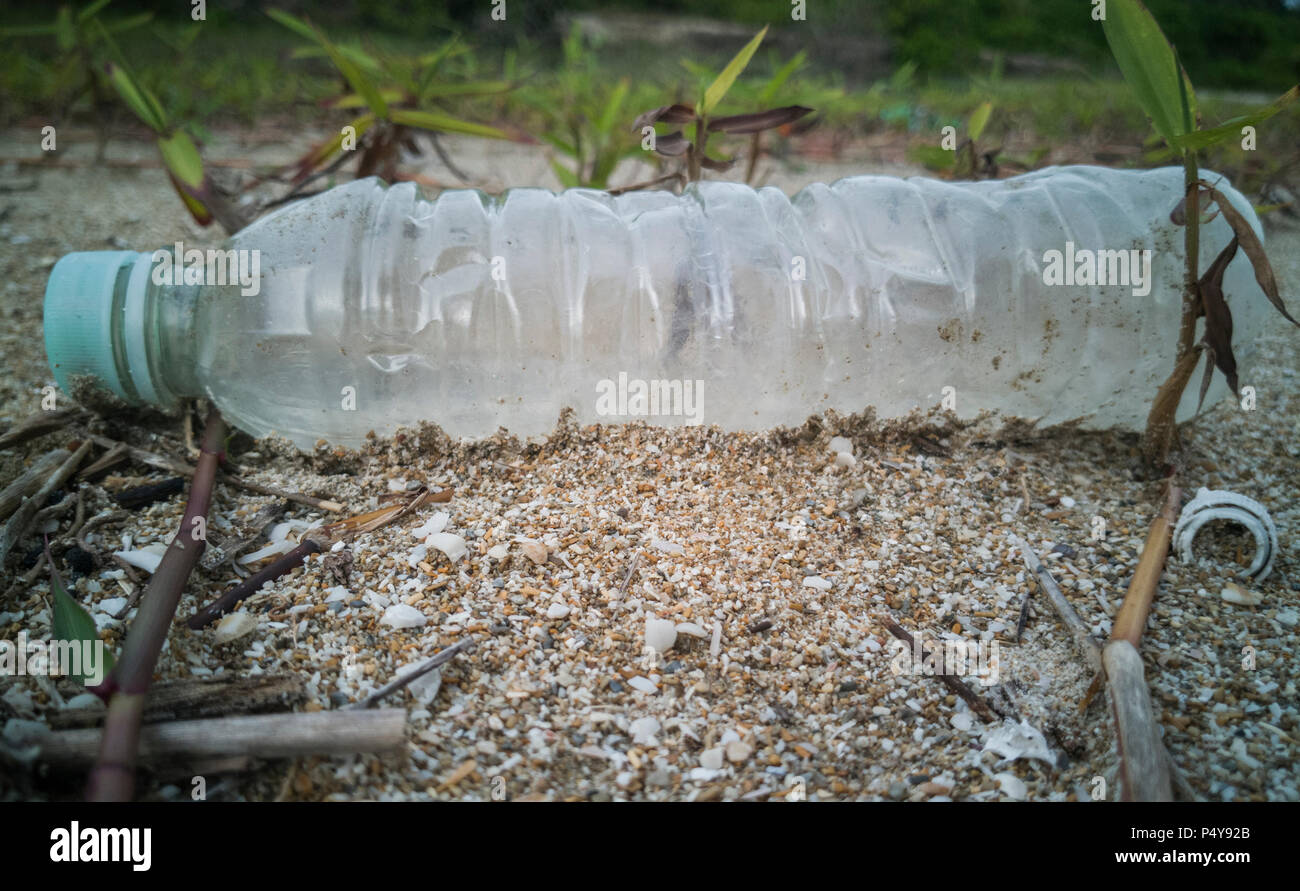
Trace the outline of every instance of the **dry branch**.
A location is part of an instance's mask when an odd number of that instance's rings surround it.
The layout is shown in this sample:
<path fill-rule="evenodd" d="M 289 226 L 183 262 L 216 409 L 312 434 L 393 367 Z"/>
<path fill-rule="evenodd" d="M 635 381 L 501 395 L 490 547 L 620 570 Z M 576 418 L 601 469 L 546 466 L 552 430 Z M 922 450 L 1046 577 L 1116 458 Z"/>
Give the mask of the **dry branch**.
<path fill-rule="evenodd" d="M 140 763 L 179 758 L 226 758 L 231 757 L 280 758 L 311 754 L 324 755 L 400 752 L 405 746 L 406 712 L 395 708 L 259 715 L 152 724 L 140 729 L 138 755 Z M 16 740 L 20 748 L 35 744 L 40 747 L 39 761 L 55 767 L 83 767 L 95 761 L 102 733 L 97 728 L 57 731 L 39 730 Z"/>

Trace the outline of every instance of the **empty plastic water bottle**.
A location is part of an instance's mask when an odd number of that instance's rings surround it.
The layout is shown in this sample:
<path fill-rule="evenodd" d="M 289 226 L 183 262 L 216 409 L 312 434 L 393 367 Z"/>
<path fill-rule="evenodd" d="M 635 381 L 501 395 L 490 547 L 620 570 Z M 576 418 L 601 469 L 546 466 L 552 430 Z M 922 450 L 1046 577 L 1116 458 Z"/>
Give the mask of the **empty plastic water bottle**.
<path fill-rule="evenodd" d="M 1053 167 L 1008 180 L 971 183 L 865 176 L 809 186 L 791 199 L 778 190 L 707 181 L 683 193 L 514 190 L 499 198 L 458 190 L 422 201 L 413 185 L 360 180 L 274 212 L 231 238 L 214 265 L 180 251 L 76 253 L 62 258 L 51 272 L 45 303 L 46 352 L 62 388 L 97 382 L 128 403 L 168 405 L 180 397 L 209 397 L 233 423 L 254 435 L 280 434 L 307 448 L 319 440 L 353 446 L 367 434 L 431 419 L 454 436 L 484 436 L 503 426 L 522 436 L 548 432 L 566 405 L 584 422 L 715 423 L 734 430 L 796 424 L 818 411 L 875 409 L 885 418 L 944 403 L 966 418 L 988 409 L 1050 424 L 1083 417 L 1085 426 L 1140 428 L 1157 387 L 1171 369 L 1182 288 L 1182 233 L 1168 218 L 1184 190 L 1181 168 L 1135 171 Z M 1225 278 L 1242 361 L 1271 312 L 1241 254 Z M 1232 236 L 1221 216 L 1202 229 L 1204 267 Z M 1248 201 L 1223 182 L 1219 189 L 1259 228 Z M 1190 393 L 1179 417 L 1189 417 L 1196 398 Z"/>

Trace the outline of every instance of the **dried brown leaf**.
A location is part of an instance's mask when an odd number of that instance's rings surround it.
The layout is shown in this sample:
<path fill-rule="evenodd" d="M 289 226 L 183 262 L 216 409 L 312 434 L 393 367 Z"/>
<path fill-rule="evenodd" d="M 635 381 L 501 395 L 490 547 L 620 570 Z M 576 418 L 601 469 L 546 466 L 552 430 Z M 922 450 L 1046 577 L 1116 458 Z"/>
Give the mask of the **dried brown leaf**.
<path fill-rule="evenodd" d="M 1232 391 L 1236 393 L 1238 389 L 1235 359 L 1232 348 L 1233 319 L 1222 290 L 1223 278 L 1227 267 L 1236 254 L 1239 242 L 1235 236 L 1216 258 L 1198 284 L 1203 311 L 1206 321 L 1204 340 L 1214 363 L 1224 375 Z M 1206 386 L 1203 382 L 1202 395 L 1203 399 Z"/>
<path fill-rule="evenodd" d="M 1220 208 L 1240 242 L 1242 248 L 1252 263 L 1257 281 L 1272 304 L 1291 323 L 1300 327 L 1300 322 L 1291 316 L 1282 300 L 1276 278 L 1261 241 L 1240 211 L 1234 206 L 1216 189 L 1202 180 L 1203 185 Z"/>
<path fill-rule="evenodd" d="M 687 152 L 691 146 L 691 142 L 684 137 L 682 133 L 679 131 L 674 133 L 658 136 L 654 139 L 654 150 L 659 154 L 669 157 L 678 157 Z"/>
<path fill-rule="evenodd" d="M 812 113 L 813 109 L 800 106 L 788 106 L 755 113 L 735 115 L 716 118 L 709 121 L 707 129 L 711 132 L 723 132 L 735 134 L 750 134 L 782 126 Z"/>
<path fill-rule="evenodd" d="M 680 104 L 672 104 L 645 112 L 636 118 L 632 130 L 641 131 L 645 126 L 657 123 L 686 123 L 695 119 L 695 109 L 691 106 Z"/>

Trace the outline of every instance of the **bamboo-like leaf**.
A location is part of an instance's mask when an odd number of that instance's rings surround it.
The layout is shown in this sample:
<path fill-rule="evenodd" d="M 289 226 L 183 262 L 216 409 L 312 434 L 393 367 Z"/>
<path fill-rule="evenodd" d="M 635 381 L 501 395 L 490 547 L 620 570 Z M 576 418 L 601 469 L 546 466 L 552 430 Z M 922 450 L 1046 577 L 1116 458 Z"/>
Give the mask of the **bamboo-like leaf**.
<path fill-rule="evenodd" d="M 315 147 L 297 162 L 298 171 L 293 181 L 298 182 L 307 177 L 312 170 L 328 161 L 341 151 L 344 138 L 344 131 L 348 126 L 354 129 L 358 141 L 374 124 L 376 120 L 374 113 L 367 113 L 353 120 L 329 140 Z"/>
<path fill-rule="evenodd" d="M 702 115 L 707 115 L 720 103 L 749 62 L 768 31 L 766 25 L 728 64 L 706 90 L 699 110 Z"/>
<path fill-rule="evenodd" d="M 52 638 L 56 641 L 99 643 L 100 639 L 94 620 L 88 612 L 69 595 L 51 556 L 47 539 L 45 543 L 46 562 L 50 570 L 53 605 L 52 612 Z M 113 666 L 112 654 L 104 647 L 104 663 L 100 667 L 102 676 L 106 676 Z M 84 682 L 88 676 L 84 672 L 76 678 Z"/>
<path fill-rule="evenodd" d="M 765 105 L 771 103 L 776 94 L 793 73 L 803 66 L 806 59 L 807 51 L 801 50 L 776 71 L 763 89 L 759 95 L 759 104 Z"/>
<path fill-rule="evenodd" d="M 1300 97 L 1300 84 L 1293 87 L 1272 102 L 1244 114 L 1232 118 L 1215 127 L 1186 133 L 1173 139 L 1173 147 L 1182 150 L 1199 150 L 1241 138 L 1241 129 L 1246 126 L 1255 126 L 1272 117 Z"/>
<path fill-rule="evenodd" d="M 485 80 L 483 81 L 469 81 L 457 83 L 435 84 L 427 86 L 420 94 L 422 99 L 462 96 L 487 95 L 506 92 L 514 88 L 515 84 L 504 80 Z"/>
<path fill-rule="evenodd" d="M 1189 130 L 1184 124 L 1180 90 L 1186 90 L 1189 110 L 1194 122 L 1196 109 L 1194 93 L 1183 71 L 1181 87 L 1179 74 L 1182 70 L 1178 64 L 1172 47 L 1152 15 L 1139 0 L 1109 0 L 1103 30 L 1120 70 L 1161 137 L 1169 144 Z"/>
<path fill-rule="evenodd" d="M 78 11 L 76 17 L 79 22 L 88 19 L 96 14 L 108 4 L 112 0 L 96 0 Z"/>
<path fill-rule="evenodd" d="M 353 52 L 345 52 L 331 42 L 322 31 L 309 23 L 279 9 L 269 9 L 266 14 L 276 21 L 322 47 L 332 62 L 351 86 L 353 90 L 364 98 L 368 107 L 380 118 L 388 118 L 388 106 L 370 79 L 364 75 L 358 62 L 353 59 Z"/>
<path fill-rule="evenodd" d="M 972 141 L 979 141 L 992 114 L 993 106 L 992 101 L 985 101 L 971 114 L 967 127 L 968 138 Z"/>
<path fill-rule="evenodd" d="M 1212 200 L 1216 202 L 1224 216 L 1231 226 L 1244 251 L 1252 264 L 1257 282 L 1269 300 L 1280 313 L 1294 325 L 1300 326 L 1300 322 L 1291 316 L 1282 300 L 1276 278 L 1263 246 L 1251 225 L 1231 202 L 1207 182 L 1202 180 L 1201 185 L 1208 190 Z"/>
<path fill-rule="evenodd" d="M 131 30 L 141 26 L 152 20 L 153 16 L 153 12 L 145 12 L 119 20 L 104 26 L 105 32 L 109 34 L 116 34 Z"/>
<path fill-rule="evenodd" d="M 556 159 L 552 158 L 550 164 L 558 179 L 565 188 L 576 188 L 581 185 L 579 181 L 578 176 L 563 165 Z"/>
<path fill-rule="evenodd" d="M 213 221 L 214 215 L 200 197 L 199 191 L 184 184 L 172 173 L 168 171 L 169 180 L 180 198 L 197 223 L 202 226 L 207 226 Z"/>
<path fill-rule="evenodd" d="M 76 46 L 76 31 L 72 19 L 71 8 L 67 6 L 61 6 L 57 14 L 55 24 L 56 44 L 61 52 L 68 52 Z"/>
<path fill-rule="evenodd" d="M 167 117 L 158 101 L 145 86 L 137 84 L 125 68 L 115 63 L 109 63 L 106 67 L 106 73 L 109 80 L 131 110 L 151 129 L 160 134 L 167 130 Z"/>
<path fill-rule="evenodd" d="M 602 113 L 597 123 L 598 131 L 603 134 L 608 134 L 612 132 L 619 113 L 626 98 L 629 88 L 628 80 L 623 77 L 615 87 L 606 103 Z"/>
<path fill-rule="evenodd" d="M 509 135 L 499 129 L 485 125 L 464 121 L 439 112 L 407 109 L 394 109 L 389 116 L 394 123 L 432 131 L 454 132 L 491 138 L 510 139 Z"/>
<path fill-rule="evenodd" d="M 366 99 L 357 93 L 349 93 L 325 102 L 324 107 L 335 109 L 354 109 L 368 106 Z M 401 90 L 396 88 L 389 88 L 379 91 L 384 99 L 391 104 L 395 104 L 405 100 L 407 95 Z"/>
<path fill-rule="evenodd" d="M 167 169 L 182 183 L 194 189 L 200 188 L 204 182 L 204 171 L 202 159 L 194 143 L 184 131 L 178 130 L 169 136 L 159 138 L 158 145 Z"/>
<path fill-rule="evenodd" d="M 789 106 L 755 113 L 736 115 L 710 119 L 707 128 L 710 132 L 724 132 L 734 134 L 750 134 L 782 126 L 812 113 L 813 109 L 800 106 Z"/>

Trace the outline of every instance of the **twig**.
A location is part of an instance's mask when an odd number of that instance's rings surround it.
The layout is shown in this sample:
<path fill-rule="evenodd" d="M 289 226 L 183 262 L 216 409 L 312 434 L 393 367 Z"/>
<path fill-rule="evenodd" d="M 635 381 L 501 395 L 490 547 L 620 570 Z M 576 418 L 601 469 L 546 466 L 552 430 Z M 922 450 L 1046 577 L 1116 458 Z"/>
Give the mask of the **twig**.
<path fill-rule="evenodd" d="M 388 695 L 404 687 L 438 667 L 450 661 L 459 653 L 474 648 L 475 642 L 471 639 L 466 639 L 442 650 L 417 668 L 395 679 L 346 710 L 369 709 Z"/>
<path fill-rule="evenodd" d="M 255 593 L 265 584 L 286 574 L 304 563 L 309 555 L 322 551 L 321 544 L 307 536 L 293 549 L 277 558 L 270 564 L 233 587 L 193 614 L 187 621 L 188 627 L 194 630 L 202 629 Z"/>
<path fill-rule="evenodd" d="M 238 756 L 280 758 L 309 754 L 329 755 L 398 752 L 405 748 L 406 710 L 392 708 L 365 711 L 345 710 L 230 717 L 152 724 L 138 730 L 138 761 L 146 763 L 163 759 Z M 34 744 L 40 746 L 39 760 L 54 767 L 77 768 L 95 760 L 101 734 L 96 728 L 59 731 L 28 731 L 17 739 L 25 746 Z"/>
<path fill-rule="evenodd" d="M 1141 556 L 1122 606 L 1112 628 L 1111 639 L 1102 654 L 1116 729 L 1121 781 L 1121 798 L 1132 801 L 1173 801 L 1170 769 L 1172 762 L 1161 740 L 1150 699 L 1138 647 L 1162 573 L 1181 500 L 1181 489 L 1170 480 L 1162 511 L 1151 523 Z"/>
<path fill-rule="evenodd" d="M 1133 644 L 1125 639 L 1116 639 L 1107 644 L 1103 657 L 1116 728 L 1122 799 L 1128 801 L 1172 801 L 1172 788 L 1168 767 L 1171 762 L 1161 743 L 1148 692 L 1141 657 Z"/>
<path fill-rule="evenodd" d="M 61 448 L 44 454 L 0 492 L 0 521 L 8 518 L 22 503 L 23 499 L 31 495 L 68 456 L 67 450 Z"/>
<path fill-rule="evenodd" d="M 1141 637 L 1163 570 L 1174 526 L 1181 503 L 1181 489 L 1170 484 L 1162 511 L 1151 523 L 1143 549 L 1123 603 L 1113 625 L 1111 640 L 1128 640 L 1135 648 L 1139 646 Z"/>
<path fill-rule="evenodd" d="M 262 484 L 253 482 L 241 477 L 222 473 L 222 480 L 250 492 L 277 497 L 323 511 L 336 513 L 344 511 L 344 505 L 332 500 L 321 499 L 301 493 L 288 491 Z"/>
<path fill-rule="evenodd" d="M 633 576 L 639 565 L 641 558 L 641 553 L 639 552 L 635 555 L 631 564 L 620 585 L 616 599 L 622 600 Z"/>
<path fill-rule="evenodd" d="M 10 551 L 22 537 L 30 522 L 38 510 L 48 499 L 53 492 L 64 484 L 88 453 L 91 444 L 88 440 L 83 442 L 77 451 L 66 457 L 64 461 L 54 473 L 50 475 L 36 493 L 21 504 L 9 518 L 0 534 L 0 567 L 2 567 Z"/>
<path fill-rule="evenodd" d="M 941 671 L 936 677 L 959 696 L 986 722 L 992 723 L 1000 720 L 987 702 L 956 676 Z M 898 639 L 906 643 L 915 652 L 915 641 L 909 633 L 889 617 L 885 615 L 883 622 L 886 628 Z"/>
<path fill-rule="evenodd" d="M 144 607 L 131 625 L 120 658 L 109 677 L 95 692 L 109 695 L 108 708 L 96 762 L 90 776 L 86 797 L 92 801 L 124 801 L 132 799 L 143 711 L 154 669 L 168 634 L 180 598 L 206 544 L 203 537 L 194 535 L 197 528 L 205 527 L 218 465 L 223 459 L 226 426 L 215 408 L 208 415 L 203 435 L 202 448 L 181 525 L 153 575 L 142 598 Z M 239 752 L 219 752 L 214 754 L 247 754 Z"/>
<path fill-rule="evenodd" d="M 612 196 L 617 196 L 629 192 L 643 190 L 675 179 L 679 185 L 686 182 L 686 177 L 681 172 L 675 172 L 658 177 L 645 181 L 613 189 L 608 190 L 608 194 Z"/>
<path fill-rule="evenodd" d="M 451 173 L 461 182 L 467 184 L 469 183 L 469 177 L 465 174 L 454 164 L 442 145 L 436 132 L 427 132 L 427 134 L 434 149 L 439 158 Z"/>
<path fill-rule="evenodd" d="M 95 551 L 85 538 L 96 528 L 107 523 L 129 518 L 129 512 L 120 510 L 97 515 L 88 520 L 76 536 L 76 543 L 82 550 L 95 556 Z"/>
<path fill-rule="evenodd" d="M 321 552 L 339 540 L 346 540 L 395 521 L 428 503 L 440 503 L 450 500 L 453 490 L 449 488 L 433 494 L 423 487 L 411 496 L 406 503 L 393 505 L 323 526 L 306 533 L 299 545 L 193 614 L 187 622 L 191 629 L 198 630 L 204 627 L 259 589 L 264 584 L 292 570 L 303 563 L 310 554 Z"/>
<path fill-rule="evenodd" d="M 1101 649 L 1092 637 L 1087 628 L 1064 595 L 1051 573 L 1043 565 L 1031 547 L 1017 536 L 1011 535 L 1012 544 L 1020 551 L 1027 566 L 1052 604 L 1062 622 L 1073 637 L 1076 647 L 1095 672 L 1101 671 Z"/>
<path fill-rule="evenodd" d="M 192 677 L 160 682 L 151 688 L 142 718 L 144 724 L 183 720 L 207 719 L 229 715 L 282 711 L 303 701 L 306 696 L 304 681 L 295 674 L 276 674 L 238 677 Z M 104 710 L 98 707 L 47 712 L 46 721 L 56 730 L 96 726 L 103 718 Z"/>
<path fill-rule="evenodd" d="M 193 475 L 195 469 L 186 462 L 126 444 L 104 436 L 93 434 L 89 437 L 95 444 L 110 451 L 124 449 L 127 455 L 134 461 L 179 475 L 189 477 Z"/>
<path fill-rule="evenodd" d="M 42 411 L 21 420 L 0 436 L 0 449 L 5 449 L 45 434 L 55 431 L 85 415 L 84 411 L 72 409 L 50 411 Z"/>

